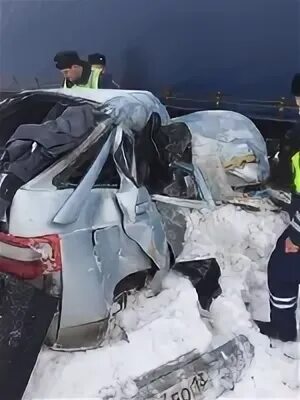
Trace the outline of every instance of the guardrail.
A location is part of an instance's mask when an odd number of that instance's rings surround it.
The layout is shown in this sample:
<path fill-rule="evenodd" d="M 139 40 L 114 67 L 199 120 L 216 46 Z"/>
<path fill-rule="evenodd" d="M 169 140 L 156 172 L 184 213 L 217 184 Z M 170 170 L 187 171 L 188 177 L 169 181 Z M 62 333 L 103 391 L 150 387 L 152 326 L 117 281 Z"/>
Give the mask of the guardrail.
<path fill-rule="evenodd" d="M 285 121 L 293 123 L 299 119 L 298 107 L 294 104 L 292 99 L 288 99 L 283 97 L 277 100 L 246 99 L 223 95 L 219 91 L 215 96 L 211 95 L 204 95 L 198 98 L 190 98 L 173 95 L 168 95 L 161 97 L 161 101 L 166 105 L 170 112 L 193 112 L 197 111 L 218 109 L 235 111 L 255 119 L 265 119 L 279 121 Z"/>
<path fill-rule="evenodd" d="M 222 94 L 220 91 L 214 94 L 203 94 L 196 98 L 190 98 L 178 95 L 167 93 L 159 98 L 167 107 L 171 112 L 192 112 L 210 109 L 219 109 L 235 111 L 245 115 L 251 118 L 272 120 L 277 121 L 284 121 L 294 123 L 299 119 L 298 107 L 293 103 L 293 99 L 282 97 L 276 100 L 248 99 L 239 98 Z M 10 97 L 19 92 L 19 90 L 2 90 L 0 93 L 0 100 Z M 47 84 L 40 87 L 40 89 L 47 89 L 57 87 L 57 84 Z"/>

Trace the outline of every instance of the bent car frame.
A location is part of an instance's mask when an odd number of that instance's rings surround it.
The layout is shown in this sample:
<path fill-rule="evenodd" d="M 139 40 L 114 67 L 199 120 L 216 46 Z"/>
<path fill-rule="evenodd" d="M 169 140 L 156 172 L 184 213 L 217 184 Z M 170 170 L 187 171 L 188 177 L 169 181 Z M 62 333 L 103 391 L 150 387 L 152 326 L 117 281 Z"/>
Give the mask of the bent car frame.
<path fill-rule="evenodd" d="M 30 284 L 57 299 L 57 308 L 47 335 L 46 343 L 56 349 L 92 348 L 101 344 L 104 339 L 113 301 L 124 302 L 124 293 L 144 286 L 146 280 L 156 278 L 158 282 L 175 262 L 182 251 L 186 226 L 182 208 L 186 210 L 205 206 L 212 209 L 226 192 L 232 197 L 232 185 L 226 181 L 229 176 L 238 186 L 254 184 L 269 174 L 265 143 L 254 124 L 244 116 L 228 111 L 209 111 L 171 120 L 165 107 L 149 92 L 77 89 L 78 90 L 58 89 L 52 90 L 25 91 L 0 103 L 0 145 L 2 149 L 0 197 L 0 273 L 9 274 Z M 218 159 L 220 166 L 217 180 L 215 165 L 217 149 L 222 153 Z M 205 263 L 213 266 L 217 281 L 219 274 L 218 263 Z M 238 146 L 240 165 L 236 166 L 235 146 Z M 219 291 L 217 282 L 212 287 L 212 297 Z M 245 172 L 248 160 L 252 161 L 250 172 Z M 197 270 L 193 259 L 189 269 Z M 202 304 L 209 305 L 209 300 L 205 299 Z M 219 139 L 223 144 L 216 145 Z"/>
<path fill-rule="evenodd" d="M 114 298 L 121 294 L 124 285 L 128 288 L 145 278 L 147 270 L 152 277 L 157 270 L 167 271 L 170 264 L 168 247 L 161 218 L 145 186 L 138 184 L 132 132 L 147 129 L 147 124 L 153 112 L 161 111 L 160 119 L 167 119 L 164 109 L 154 97 L 146 93 L 122 94 L 117 102 L 127 98 L 125 106 L 136 110 L 142 104 L 142 115 L 118 122 L 118 107 L 110 104 L 110 97 L 116 102 L 116 93 L 108 91 L 98 102 L 87 99 L 69 97 L 60 92 L 27 92 L 3 102 L 0 110 L 2 139 L 9 143 L 3 154 L 8 153 L 8 158 L 2 157 L 2 179 L 12 178 L 7 185 L 22 174 L 22 185 L 16 190 L 12 201 L 2 218 L 2 231 L 0 235 L 0 270 L 26 280 L 50 294 L 59 298 L 59 306 L 47 335 L 47 343 L 58 348 L 94 347 L 101 343 Z M 69 143 L 55 143 L 46 146 L 40 137 L 61 132 L 61 126 L 51 124 L 47 117 L 48 111 L 67 110 L 73 108 L 77 114 L 61 116 L 60 125 L 82 125 L 79 141 L 71 135 Z M 22 140 L 48 151 L 46 157 L 52 160 L 40 172 L 34 161 L 34 150 L 30 152 L 25 164 L 23 155 L 20 175 L 17 167 L 21 157 L 13 159 L 11 148 Z M 92 120 L 92 128 L 84 126 L 87 118 L 84 114 L 82 121 L 77 121 L 83 106 Z M 18 128 L 25 122 L 30 131 L 18 135 Z M 59 145 L 69 147 L 69 151 L 62 150 L 63 157 L 58 150 Z M 27 177 L 24 176 L 24 167 L 31 170 Z M 37 135 L 33 138 L 32 133 L 37 127 Z M 46 125 L 47 132 L 38 128 Z M 40 156 L 39 165 L 46 159 Z M 26 112 L 30 107 L 30 117 Z M 10 135 L 15 131 L 17 136 Z"/>
<path fill-rule="evenodd" d="M 55 350 L 65 351 L 90 349 L 100 346 L 106 337 L 109 320 L 117 303 L 121 309 L 126 306 L 127 293 L 142 288 L 149 283 L 154 294 L 159 292 L 162 279 L 171 268 L 190 278 L 202 309 L 208 310 L 212 301 L 222 292 L 218 282 L 221 272 L 216 258 L 203 259 L 187 252 L 190 213 L 197 209 L 213 209 L 220 202 L 247 201 L 240 197 L 245 187 L 259 184 L 269 177 L 269 166 L 265 142 L 254 123 L 243 115 L 230 111 L 215 110 L 198 112 L 171 119 L 165 107 L 149 92 L 80 89 L 73 90 L 63 89 L 28 91 L 22 92 L 0 103 L 0 316 L 0 349 L 3 356 L 0 362 L 0 392 L 17 399 L 22 396 L 43 342 Z M 188 356 L 150 373 L 136 382 L 142 398 L 152 398 L 153 392 L 168 396 L 181 392 L 190 394 L 189 389 L 177 382 L 178 365 L 188 366 L 187 382 L 193 382 L 200 370 L 210 370 L 212 357 L 220 361 L 220 367 L 224 366 L 223 349 L 233 352 L 245 343 L 251 351 L 241 352 L 246 367 L 253 356 L 253 350 L 246 339 L 240 338 L 205 356 L 199 355 Z M 160 372 L 164 378 L 166 370 L 171 373 L 168 383 L 163 377 L 154 384 L 152 376 Z M 12 384 L 15 368 L 19 368 L 18 382 Z"/>

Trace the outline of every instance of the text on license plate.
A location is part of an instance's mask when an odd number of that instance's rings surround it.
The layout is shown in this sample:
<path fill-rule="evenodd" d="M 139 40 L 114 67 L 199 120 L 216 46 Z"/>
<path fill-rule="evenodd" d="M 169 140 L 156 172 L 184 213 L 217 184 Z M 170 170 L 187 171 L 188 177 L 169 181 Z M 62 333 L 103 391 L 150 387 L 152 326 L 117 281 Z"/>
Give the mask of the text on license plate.
<path fill-rule="evenodd" d="M 158 396 L 158 399 L 163 400 L 194 400 L 198 398 L 199 394 L 203 392 L 208 380 L 208 376 L 206 372 L 200 372 L 200 373 L 187 379 L 182 380 L 177 384 L 173 386 Z"/>

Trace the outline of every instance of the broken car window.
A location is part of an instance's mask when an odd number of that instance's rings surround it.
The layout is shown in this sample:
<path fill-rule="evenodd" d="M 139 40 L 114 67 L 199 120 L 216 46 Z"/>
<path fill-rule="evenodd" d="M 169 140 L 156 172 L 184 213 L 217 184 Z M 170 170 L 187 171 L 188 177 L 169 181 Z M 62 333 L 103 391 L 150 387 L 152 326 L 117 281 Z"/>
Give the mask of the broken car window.
<path fill-rule="evenodd" d="M 103 144 L 103 136 L 101 139 L 87 150 L 86 152 L 82 153 L 73 165 L 69 167 L 59 176 L 57 176 L 54 183 L 60 188 L 71 187 L 77 186 L 81 181 L 86 174 L 96 158 Z M 101 172 L 98 177 L 95 183 L 94 187 L 108 187 L 119 188 L 120 184 L 120 178 L 116 168 L 115 163 L 111 154 L 110 154 L 103 167 Z"/>

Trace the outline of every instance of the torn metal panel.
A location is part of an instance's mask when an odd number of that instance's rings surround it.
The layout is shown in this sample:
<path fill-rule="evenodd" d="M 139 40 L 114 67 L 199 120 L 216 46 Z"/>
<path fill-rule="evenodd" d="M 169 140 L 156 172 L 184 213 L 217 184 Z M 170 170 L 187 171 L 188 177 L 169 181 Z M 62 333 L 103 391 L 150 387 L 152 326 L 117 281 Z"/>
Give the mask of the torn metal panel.
<path fill-rule="evenodd" d="M 245 336 L 240 335 L 216 349 L 208 353 L 201 355 L 196 351 L 187 354 L 169 363 L 154 370 L 135 380 L 138 390 L 138 394 L 132 399 L 137 400 L 147 400 L 158 399 L 163 400 L 188 399 L 192 400 L 214 399 L 218 397 L 228 390 L 233 390 L 236 383 L 240 381 L 245 371 L 250 365 L 254 356 L 254 348 Z"/>
<path fill-rule="evenodd" d="M 124 148 L 123 136 L 124 134 L 122 130 L 118 129 L 116 135 L 113 150 L 117 169 L 121 179 L 120 187 L 116 195 L 120 208 L 123 214 L 123 226 L 126 233 L 130 238 L 140 245 L 143 250 L 151 259 L 159 269 L 168 270 L 170 263 L 170 257 L 166 237 L 160 216 L 146 188 L 144 187 L 138 187 L 133 176 L 131 174 L 127 164 Z"/>
<path fill-rule="evenodd" d="M 146 254 L 151 258 L 158 268 L 168 270 L 170 263 L 169 253 L 165 234 L 161 218 L 148 192 L 144 187 L 138 188 L 131 182 L 128 180 L 122 180 L 120 189 L 116 195 L 124 217 L 123 222 L 124 230 L 129 237 L 138 243 Z"/>
<path fill-rule="evenodd" d="M 254 123 L 246 117 L 235 112 L 219 110 L 208 110 L 185 115 L 171 120 L 175 123 L 185 123 L 190 130 L 192 137 L 191 141 L 192 143 L 193 165 L 200 171 L 212 198 L 216 201 L 224 201 L 235 196 L 234 192 L 232 188 L 258 184 L 266 181 L 269 176 L 270 170 L 268 159 L 266 143 Z"/>
<path fill-rule="evenodd" d="M 140 250 L 139 246 L 135 241 L 130 239 L 123 230 L 121 226 L 114 226 L 101 229 L 98 229 L 93 232 L 94 250 L 94 255 L 99 273 L 103 279 L 103 298 L 108 306 L 113 303 L 114 291 L 120 281 L 130 275 L 140 271 L 144 271 L 151 268 L 151 262 L 144 253 Z"/>
<path fill-rule="evenodd" d="M 209 207 L 214 208 L 215 208 L 215 202 L 213 199 L 212 193 L 210 192 L 209 187 L 206 182 L 202 172 L 201 169 L 195 166 L 194 167 L 194 172 L 196 183 L 197 181 L 198 188 L 201 192 L 202 196 L 202 199 L 208 203 Z"/>
<path fill-rule="evenodd" d="M 220 157 L 221 161 L 228 161 L 237 156 L 242 155 L 254 154 L 259 165 L 259 180 L 263 181 L 267 179 L 269 175 L 269 165 L 267 155 L 266 142 L 253 122 L 243 115 L 232 111 L 216 110 L 209 110 L 197 112 L 177 118 L 173 119 L 174 122 L 185 122 L 191 131 L 196 144 L 199 139 L 201 144 L 201 137 L 213 140 L 218 142 L 217 151 Z M 195 156 L 198 150 L 196 147 L 194 151 Z"/>
<path fill-rule="evenodd" d="M 66 217 L 74 216 L 77 211 L 77 203 L 69 203 L 73 206 L 69 208 L 68 203 L 77 194 L 81 202 L 81 195 L 86 197 L 87 201 L 82 204 L 76 223 L 79 223 L 85 211 L 90 209 L 88 227 L 93 227 L 93 233 L 89 229 L 73 231 L 63 237 L 63 257 L 66 257 L 63 270 L 64 292 L 62 303 L 60 329 L 58 335 L 58 342 L 65 345 L 64 332 L 69 332 L 71 325 L 76 333 L 80 331 L 79 327 L 88 324 L 94 324 L 108 317 L 110 308 L 113 302 L 114 291 L 118 284 L 125 278 L 140 271 L 144 271 L 151 268 L 153 263 L 165 273 L 169 270 L 170 259 L 166 237 L 160 216 L 145 187 L 137 187 L 134 176 L 134 154 L 131 150 L 132 141 L 128 140 L 126 149 L 123 142 L 130 137 L 129 131 L 125 133 L 119 125 L 114 133 L 110 135 L 90 169 L 62 208 L 70 212 Z M 120 189 L 107 189 L 95 188 L 91 191 L 95 181 L 104 163 L 103 152 L 106 158 L 110 150 L 120 178 Z M 82 281 L 88 284 L 88 292 L 81 292 Z M 81 254 L 71 254 L 71 248 L 81 248 Z M 102 335 L 94 344 L 101 343 Z M 108 219 L 108 215 L 114 216 L 114 220 Z M 91 193 L 96 196 L 91 202 Z M 68 224 L 73 219 L 68 219 Z M 91 246 L 93 242 L 93 252 Z"/>
<path fill-rule="evenodd" d="M 168 242 L 172 249 L 175 259 L 182 252 L 184 243 L 186 228 L 186 219 L 184 213 L 181 208 L 170 204 L 157 201 L 156 206 L 162 218 L 166 235 Z"/>
<path fill-rule="evenodd" d="M 228 204 L 232 204 L 234 205 L 250 211 L 259 211 L 267 209 L 270 211 L 276 212 L 280 212 L 282 210 L 281 209 L 278 205 L 274 204 L 270 198 L 267 198 L 263 199 L 258 197 L 252 196 L 254 197 L 246 197 L 234 198 L 231 200 L 227 200 Z"/>
<path fill-rule="evenodd" d="M 169 115 L 165 107 L 152 93 L 148 92 L 129 91 L 127 92 L 123 91 L 119 92 L 122 95 L 118 95 L 117 91 L 112 91 L 111 98 L 106 101 L 103 105 L 104 111 L 110 115 L 116 125 L 120 125 L 124 128 L 125 127 L 133 131 L 139 132 L 143 130 L 153 112 L 160 114 L 162 125 L 166 125 L 169 123 L 170 119 Z M 96 96 L 104 96 L 104 94 L 96 94 Z M 91 91 L 94 96 L 95 96 L 95 91 Z"/>
<path fill-rule="evenodd" d="M 183 199 L 172 197 L 161 195 L 156 194 L 151 196 L 154 201 L 169 204 L 173 204 L 174 206 L 193 209 L 197 209 L 199 210 L 203 209 L 208 208 L 208 205 L 206 201 L 201 200 Z"/>
<path fill-rule="evenodd" d="M 113 299 L 115 288 L 123 278 L 127 277 L 136 272 L 146 271 L 152 267 L 151 260 L 136 242 L 128 237 L 123 228 L 123 216 L 115 197 L 116 191 L 108 190 L 94 190 L 82 212 L 78 223 L 81 227 L 86 220 L 87 229 L 79 229 L 61 236 L 62 244 L 62 257 L 63 267 L 62 272 L 63 290 L 59 336 L 58 343 L 67 345 L 63 332 L 70 334 L 72 328 L 74 328 L 74 333 L 83 331 L 78 327 L 90 324 L 95 324 L 99 321 L 106 319 L 109 315 Z M 100 345 L 104 336 L 94 337 L 94 343 L 87 343 L 84 335 L 81 339 L 81 347 Z M 76 342 L 80 345 L 80 337 L 76 337 Z M 73 251 L 77 248 L 81 251 Z"/>
<path fill-rule="evenodd" d="M 100 151 L 96 159 L 83 179 L 63 206 L 58 212 L 53 220 L 54 223 L 63 224 L 70 224 L 75 222 L 78 218 L 82 208 L 89 194 L 93 187 L 95 182 L 101 171 L 106 161 L 110 151 L 114 138 L 114 133 L 111 133 Z"/>
<path fill-rule="evenodd" d="M 163 194 L 166 194 L 167 196 L 180 198 L 193 199 L 200 199 L 202 195 L 201 191 L 197 185 L 193 173 L 193 166 L 182 162 L 175 162 L 171 164 L 172 174 L 172 182 L 163 189 Z"/>
<path fill-rule="evenodd" d="M 200 199 L 206 201 L 209 206 L 213 208 L 214 208 L 215 204 L 211 193 L 208 185 L 203 175 L 202 171 L 198 167 L 193 165 L 194 164 L 188 164 L 180 162 L 174 162 L 175 166 L 184 170 L 190 174 L 190 176 L 194 178 L 194 179 L 197 184 L 198 194 Z"/>

